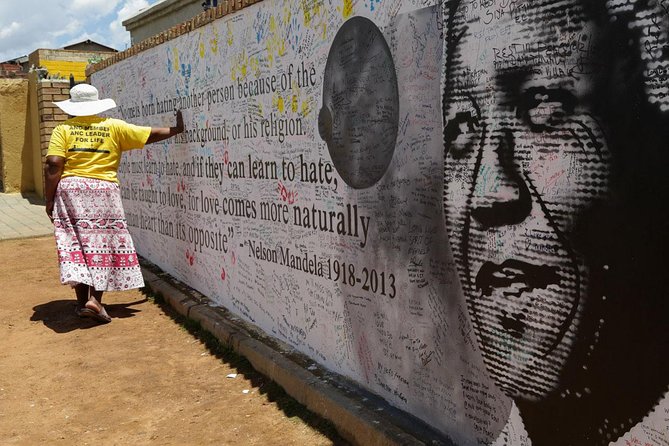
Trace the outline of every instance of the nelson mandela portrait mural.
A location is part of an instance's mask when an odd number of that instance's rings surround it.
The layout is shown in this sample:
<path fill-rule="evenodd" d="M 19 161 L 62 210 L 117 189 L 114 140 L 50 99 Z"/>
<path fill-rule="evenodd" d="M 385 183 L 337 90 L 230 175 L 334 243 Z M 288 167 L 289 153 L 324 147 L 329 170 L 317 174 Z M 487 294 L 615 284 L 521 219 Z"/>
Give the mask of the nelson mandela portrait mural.
<path fill-rule="evenodd" d="M 533 445 L 604 445 L 621 437 L 654 408 L 667 392 L 669 381 L 669 274 L 667 268 L 669 225 L 669 110 L 667 70 L 669 66 L 669 6 L 658 0 L 529 0 L 443 1 L 445 61 L 443 94 L 445 151 L 444 204 L 445 222 L 474 332 L 489 375 L 518 408 Z"/>

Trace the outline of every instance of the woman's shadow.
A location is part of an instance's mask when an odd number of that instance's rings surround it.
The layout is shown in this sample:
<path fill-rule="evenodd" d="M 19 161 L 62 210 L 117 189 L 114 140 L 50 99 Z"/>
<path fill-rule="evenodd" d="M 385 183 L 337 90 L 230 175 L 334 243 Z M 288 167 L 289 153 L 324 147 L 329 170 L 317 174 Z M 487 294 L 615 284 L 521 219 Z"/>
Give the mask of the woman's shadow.
<path fill-rule="evenodd" d="M 74 330 L 87 329 L 103 325 L 90 318 L 84 317 L 80 317 L 75 314 L 76 301 L 72 299 L 66 300 L 56 300 L 33 307 L 34 312 L 30 319 L 32 321 L 41 321 L 46 326 L 57 333 L 66 333 Z M 146 297 L 142 299 L 127 303 L 105 304 L 105 308 L 112 319 L 127 318 L 134 317 L 140 310 L 131 307 L 145 303 L 148 301 Z"/>

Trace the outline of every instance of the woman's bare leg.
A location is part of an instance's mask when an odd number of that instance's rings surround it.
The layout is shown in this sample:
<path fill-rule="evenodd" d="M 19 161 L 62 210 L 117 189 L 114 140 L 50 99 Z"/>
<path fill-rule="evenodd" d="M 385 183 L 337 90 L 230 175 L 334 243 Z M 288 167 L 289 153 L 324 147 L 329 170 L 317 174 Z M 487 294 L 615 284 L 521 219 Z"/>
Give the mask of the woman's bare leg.
<path fill-rule="evenodd" d="M 102 303 L 102 298 L 104 291 L 100 291 L 96 290 L 92 287 L 90 287 L 90 295 L 91 297 L 96 299 L 101 305 Z"/>
<path fill-rule="evenodd" d="M 89 297 L 89 285 L 79 283 L 74 287 L 78 304 L 76 305 L 80 308 L 83 308 L 87 302 Z"/>
<path fill-rule="evenodd" d="M 103 291 L 96 290 L 92 287 L 90 287 L 90 294 L 87 303 L 86 302 L 85 307 L 96 312 L 98 316 L 98 320 L 105 322 L 109 322 L 112 320 L 107 313 L 101 302 L 103 293 Z"/>

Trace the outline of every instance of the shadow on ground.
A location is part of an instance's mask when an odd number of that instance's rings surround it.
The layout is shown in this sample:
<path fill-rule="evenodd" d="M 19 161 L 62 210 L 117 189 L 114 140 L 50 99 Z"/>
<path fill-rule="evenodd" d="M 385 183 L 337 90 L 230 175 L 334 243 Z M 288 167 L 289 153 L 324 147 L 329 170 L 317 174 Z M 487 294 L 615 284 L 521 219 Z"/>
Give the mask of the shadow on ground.
<path fill-rule="evenodd" d="M 55 300 L 33 307 L 34 312 L 30 319 L 32 321 L 40 321 L 47 327 L 57 333 L 66 333 L 80 329 L 89 329 L 100 325 L 100 323 L 90 318 L 80 317 L 75 314 L 76 300 L 71 299 L 67 300 Z M 146 298 L 136 301 L 119 304 L 104 304 L 109 315 L 113 318 L 128 318 L 142 311 L 131 307 L 148 302 Z"/>
<path fill-rule="evenodd" d="M 21 193 L 21 196 L 25 199 L 32 205 L 45 205 L 45 201 L 41 198 L 33 193 Z"/>

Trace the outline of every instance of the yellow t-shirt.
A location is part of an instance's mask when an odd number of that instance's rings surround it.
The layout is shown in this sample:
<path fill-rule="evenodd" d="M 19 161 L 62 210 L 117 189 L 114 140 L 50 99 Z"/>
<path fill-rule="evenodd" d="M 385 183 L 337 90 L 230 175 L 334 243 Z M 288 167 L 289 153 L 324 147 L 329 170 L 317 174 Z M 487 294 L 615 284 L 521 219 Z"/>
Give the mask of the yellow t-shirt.
<path fill-rule="evenodd" d="M 56 127 L 52 133 L 48 149 L 47 156 L 60 156 L 66 159 L 62 177 L 78 176 L 105 180 L 118 183 L 117 172 L 122 152 L 133 149 L 142 148 L 145 144 L 151 132 L 151 127 L 137 126 L 118 119 L 93 116 L 83 116 L 69 119 Z"/>

